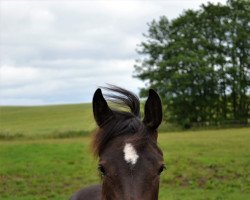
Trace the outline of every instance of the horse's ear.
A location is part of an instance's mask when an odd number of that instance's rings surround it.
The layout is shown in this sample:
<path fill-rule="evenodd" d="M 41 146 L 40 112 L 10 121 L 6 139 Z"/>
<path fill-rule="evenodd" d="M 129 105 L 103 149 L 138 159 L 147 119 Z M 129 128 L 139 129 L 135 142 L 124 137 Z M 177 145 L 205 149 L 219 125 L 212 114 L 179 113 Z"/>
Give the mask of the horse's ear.
<path fill-rule="evenodd" d="M 158 94 L 152 89 L 150 89 L 148 98 L 146 101 L 144 111 L 144 117 L 143 121 L 146 126 L 151 130 L 155 132 L 162 121 L 162 106 L 160 98 Z"/>
<path fill-rule="evenodd" d="M 102 92 L 100 88 L 99 88 L 95 91 L 92 102 L 93 110 L 94 117 L 97 124 L 100 128 L 105 122 L 105 121 L 109 119 L 113 114 L 112 110 L 109 107 L 107 103 L 102 94 Z"/>

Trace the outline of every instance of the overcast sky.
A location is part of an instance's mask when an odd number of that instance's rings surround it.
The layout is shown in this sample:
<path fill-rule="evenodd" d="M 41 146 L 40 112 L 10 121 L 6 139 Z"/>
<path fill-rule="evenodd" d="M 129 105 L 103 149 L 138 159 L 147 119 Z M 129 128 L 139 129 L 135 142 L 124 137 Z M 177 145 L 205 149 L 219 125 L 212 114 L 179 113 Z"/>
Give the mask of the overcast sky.
<path fill-rule="evenodd" d="M 169 19 L 177 17 L 185 9 L 198 9 L 201 4 L 208 0 L 202 0 L 128 1 L 113 1 L 109 0 L 103 1 L 74 1 L 70 0 L 66 1 L 47 1 L 41 0 L 37 1 L 27 0 L 29 1 L 0 0 L 0 99 L 0 105 L 36 105 L 70 103 L 90 102 L 95 89 L 108 83 L 121 86 L 138 93 L 140 87 L 144 86 L 143 82 L 132 77 L 135 61 L 138 57 L 136 47 L 143 39 L 142 33 L 147 33 L 147 23 L 164 15 Z M 225 0 L 210 0 L 210 2 L 218 2 L 225 3 Z"/>

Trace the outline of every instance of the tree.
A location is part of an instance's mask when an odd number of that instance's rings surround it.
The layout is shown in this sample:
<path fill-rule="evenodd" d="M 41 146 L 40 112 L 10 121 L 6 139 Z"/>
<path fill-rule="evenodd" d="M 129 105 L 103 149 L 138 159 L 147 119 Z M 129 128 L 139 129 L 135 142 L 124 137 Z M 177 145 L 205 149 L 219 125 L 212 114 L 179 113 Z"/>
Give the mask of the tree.
<path fill-rule="evenodd" d="M 188 10 L 174 20 L 170 21 L 164 16 L 157 21 L 153 20 L 149 25 L 148 33 L 144 35 L 146 40 L 141 43 L 138 52 L 140 56 L 135 67 L 135 76 L 140 79 L 146 82 L 146 88 L 141 90 L 141 95 L 144 96 L 145 90 L 149 87 L 157 89 L 162 97 L 166 115 L 165 119 L 171 122 L 180 124 L 185 127 L 189 127 L 195 124 L 220 124 L 230 120 L 236 120 L 242 123 L 247 123 L 249 115 L 249 103 L 250 47 L 250 1 L 237 1 L 229 0 L 226 5 L 215 4 L 202 5 L 198 11 Z"/>

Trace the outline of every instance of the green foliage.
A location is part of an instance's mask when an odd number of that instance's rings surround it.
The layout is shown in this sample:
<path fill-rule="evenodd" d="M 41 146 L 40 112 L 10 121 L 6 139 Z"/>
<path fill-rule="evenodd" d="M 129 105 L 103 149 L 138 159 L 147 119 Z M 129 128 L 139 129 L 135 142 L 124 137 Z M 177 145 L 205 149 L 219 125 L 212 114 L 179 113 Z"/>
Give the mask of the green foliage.
<path fill-rule="evenodd" d="M 215 4 L 202 5 L 198 11 L 188 10 L 174 20 L 170 21 L 164 16 L 159 19 L 159 21 L 154 20 L 149 24 L 149 28 L 146 40 L 141 43 L 138 52 L 142 57 L 136 61 L 135 70 L 135 76 L 147 82 L 147 88 L 141 90 L 141 95 L 145 96 L 145 92 L 148 87 L 155 88 L 161 94 L 164 105 L 167 120 L 187 128 L 195 124 L 208 124 L 217 125 L 222 124 L 226 121 L 236 122 L 247 125 L 250 111 L 249 97 L 250 86 L 250 1 L 245 1 L 241 0 L 237 1 L 231 0 L 225 5 Z"/>
<path fill-rule="evenodd" d="M 202 200 L 248 200 L 250 197 L 250 178 L 249 173 L 250 169 L 249 128 L 242 128 L 240 129 L 229 129 L 213 131 L 193 131 L 159 134 L 159 144 L 164 153 L 165 161 L 167 169 L 162 173 L 160 188 L 160 200 Z M 73 192 L 85 186 L 99 182 L 99 176 L 97 172 L 97 161 L 94 159 L 89 147 L 90 141 L 89 137 L 82 138 L 58 139 L 29 140 L 7 141 L 0 141 L 0 200 L 21 200 L 64 199 L 68 199 Z"/>

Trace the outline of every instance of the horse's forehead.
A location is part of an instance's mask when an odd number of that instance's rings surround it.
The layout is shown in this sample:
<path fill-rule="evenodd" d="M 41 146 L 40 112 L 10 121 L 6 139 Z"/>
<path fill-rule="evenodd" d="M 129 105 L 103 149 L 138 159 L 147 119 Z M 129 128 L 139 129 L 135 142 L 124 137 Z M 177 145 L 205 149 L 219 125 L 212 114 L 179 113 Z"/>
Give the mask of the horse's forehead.
<path fill-rule="evenodd" d="M 162 156 L 158 151 L 158 150 L 157 146 L 152 144 L 150 141 L 144 142 L 140 142 L 138 143 L 134 138 L 126 137 L 120 138 L 118 137 L 110 142 L 103 151 L 101 155 L 100 156 L 100 160 L 105 161 L 106 161 L 112 165 L 119 164 L 123 164 L 124 162 L 132 166 L 137 165 L 139 161 L 141 162 L 148 161 L 152 163 L 159 162 L 157 161 L 162 160 Z"/>
<path fill-rule="evenodd" d="M 136 149 L 135 148 L 132 143 L 125 143 L 123 150 L 124 156 L 124 160 L 129 164 L 135 165 L 136 164 L 139 157 L 139 156 Z"/>

